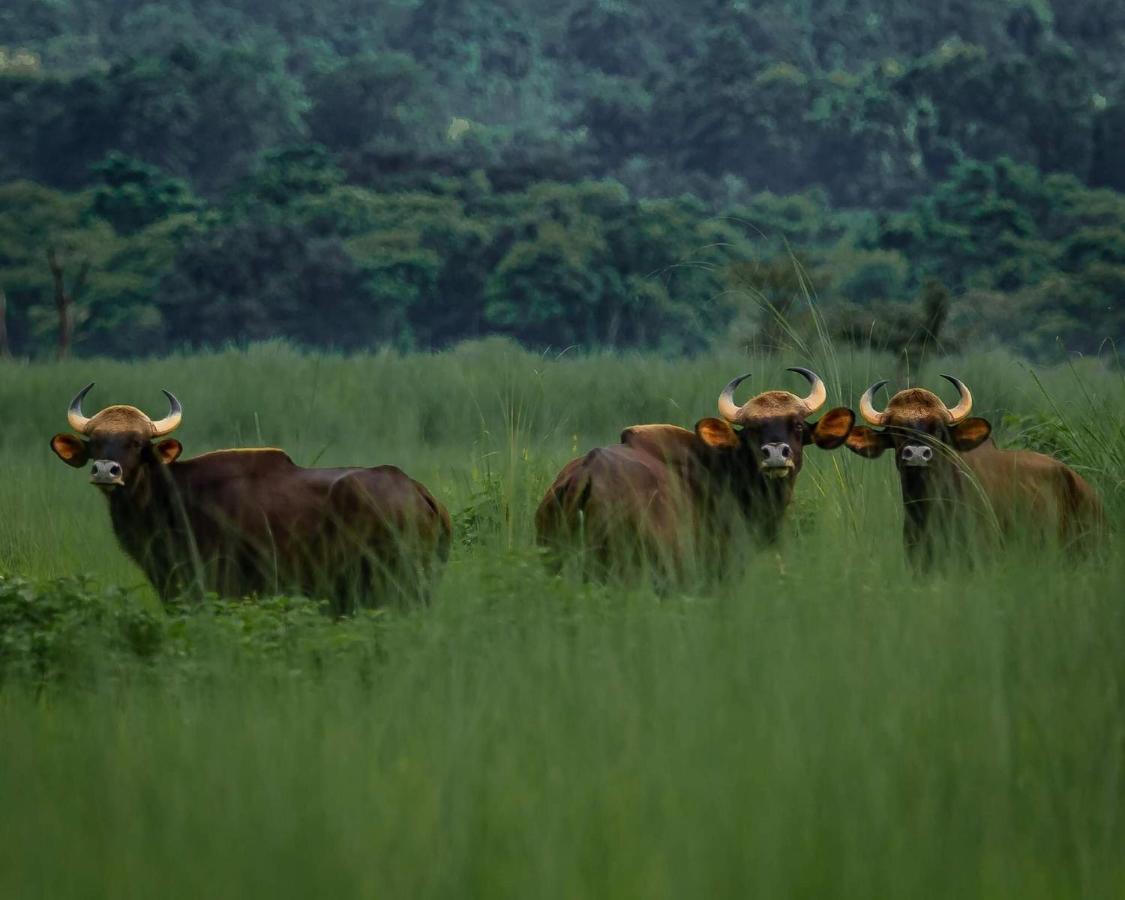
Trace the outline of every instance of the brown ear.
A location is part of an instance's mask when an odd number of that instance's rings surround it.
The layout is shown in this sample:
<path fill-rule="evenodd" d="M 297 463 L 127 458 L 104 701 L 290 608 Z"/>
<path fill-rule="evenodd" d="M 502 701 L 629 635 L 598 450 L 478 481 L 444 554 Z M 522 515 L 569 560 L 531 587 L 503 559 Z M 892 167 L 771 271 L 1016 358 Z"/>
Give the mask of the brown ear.
<path fill-rule="evenodd" d="M 88 443 L 83 439 L 67 433 L 55 434 L 51 441 L 51 448 L 64 462 L 73 467 L 81 467 L 85 465 L 89 457 Z"/>
<path fill-rule="evenodd" d="M 974 417 L 966 419 L 952 428 L 952 442 L 955 449 L 961 452 L 965 452 L 974 449 L 982 444 L 991 434 L 991 424 L 983 418 Z"/>
<path fill-rule="evenodd" d="M 708 446 L 714 448 L 736 448 L 739 444 L 738 436 L 730 424 L 723 420 L 712 417 L 702 419 L 696 423 L 695 430 L 696 435 Z"/>
<path fill-rule="evenodd" d="M 855 423 L 855 413 L 848 408 L 838 407 L 827 412 L 815 425 L 811 426 L 811 435 L 813 440 L 818 447 L 829 450 L 835 449 L 844 444 Z"/>
<path fill-rule="evenodd" d="M 855 426 L 851 431 L 846 440 L 846 445 L 848 449 L 865 458 L 875 458 L 879 456 L 886 450 L 893 446 L 893 441 L 888 432 L 880 432 L 865 426 Z"/>
<path fill-rule="evenodd" d="M 183 449 L 182 445 L 177 439 L 166 439 L 152 447 L 158 459 L 165 464 L 169 464 L 175 461 L 180 455 Z"/>

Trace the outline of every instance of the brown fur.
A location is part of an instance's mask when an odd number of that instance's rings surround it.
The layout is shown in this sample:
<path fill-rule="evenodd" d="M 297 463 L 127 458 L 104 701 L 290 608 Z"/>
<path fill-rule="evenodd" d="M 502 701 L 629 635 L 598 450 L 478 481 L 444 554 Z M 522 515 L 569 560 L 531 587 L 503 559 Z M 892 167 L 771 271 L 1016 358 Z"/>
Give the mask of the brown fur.
<path fill-rule="evenodd" d="M 52 444 L 70 465 L 84 465 L 90 458 L 120 460 L 126 472 L 124 485 L 107 494 L 113 528 L 121 546 L 137 563 L 165 600 L 199 588 L 234 597 L 290 591 L 334 598 L 338 612 L 349 611 L 354 601 L 367 605 L 391 599 L 424 597 L 433 576 L 448 554 L 452 529 L 449 514 L 423 486 L 392 465 L 369 468 L 308 469 L 297 466 L 284 452 L 274 449 L 236 449 L 216 451 L 185 461 L 163 461 L 162 453 L 175 460 L 179 442 L 149 443 L 144 414 L 129 407 L 112 407 L 95 417 L 82 444 L 86 454 L 68 458 L 79 438 L 59 434 Z"/>
<path fill-rule="evenodd" d="M 982 418 L 967 419 L 953 426 L 946 405 L 932 392 L 916 388 L 899 392 L 888 402 L 883 431 L 857 426 L 846 441 L 851 450 L 869 458 L 893 449 L 900 476 L 904 506 L 904 542 L 911 555 L 923 563 L 933 559 L 936 541 L 949 536 L 953 527 L 966 521 L 965 511 L 970 511 L 996 523 L 1004 534 L 1038 532 L 1078 547 L 1084 539 L 1101 531 L 1106 526 L 1102 503 L 1091 486 L 1067 465 L 1051 457 L 1031 451 L 999 449 L 988 435 L 992 427 Z M 921 440 L 935 446 L 934 458 L 929 467 L 918 469 L 901 464 L 901 446 Z"/>
<path fill-rule="evenodd" d="M 1098 494 L 1080 475 L 1060 461 L 1044 454 L 1025 450 L 1001 450 L 989 439 L 978 448 L 963 454 L 962 458 L 986 495 L 1002 529 L 1010 533 L 1034 523 L 1064 542 L 1075 541 L 1105 526 L 1105 513 Z"/>
<path fill-rule="evenodd" d="M 100 432 L 134 432 L 147 437 L 152 437 L 153 428 L 151 420 L 140 410 L 134 407 L 126 405 L 115 405 L 106 408 L 93 416 L 86 427 L 87 433 Z"/>
<path fill-rule="evenodd" d="M 601 575 L 632 572 L 647 565 L 666 577 L 680 575 L 689 551 L 681 517 L 691 512 L 681 491 L 684 485 L 658 457 L 625 444 L 592 450 L 583 457 L 568 462 L 546 494 L 536 513 L 536 527 L 540 544 L 554 552 L 554 567 L 561 565 L 561 553 L 582 548 L 586 570 Z M 685 465 L 695 466 L 685 458 Z"/>
<path fill-rule="evenodd" d="M 780 390 L 765 391 L 753 398 L 741 407 L 739 421 L 748 422 L 757 419 L 767 419 L 777 417 L 793 417 L 804 418 L 805 408 L 804 400 L 789 392 Z"/>
<path fill-rule="evenodd" d="M 623 430 L 620 436 L 620 443 L 665 463 L 669 467 L 685 472 L 700 464 L 700 441 L 695 433 L 678 426 L 666 424 L 632 426 Z"/>
<path fill-rule="evenodd" d="M 851 410 L 833 409 L 815 425 L 807 424 L 790 403 L 785 392 L 767 392 L 760 407 L 784 410 L 778 417 L 757 416 L 738 432 L 720 419 L 701 419 L 694 432 L 672 425 L 640 425 L 623 430 L 620 445 L 595 449 L 565 465 L 541 501 L 536 514 L 537 538 L 556 570 L 567 553 L 582 552 L 586 570 L 600 575 L 614 571 L 632 575 L 638 567 L 647 567 L 660 577 L 679 578 L 686 574 L 687 563 L 693 559 L 721 572 L 734 534 L 747 531 L 763 543 L 776 540 L 802 464 L 802 446 L 811 440 L 828 449 L 841 445 L 855 418 Z M 784 440 L 792 446 L 793 468 L 787 478 L 775 479 L 762 475 L 757 447 L 763 442 Z"/>
<path fill-rule="evenodd" d="M 896 424 L 903 426 L 932 419 L 948 424 L 950 420 L 949 412 L 943 401 L 935 394 L 923 388 L 910 388 L 899 392 L 892 397 L 887 406 L 888 425 L 892 419 Z"/>

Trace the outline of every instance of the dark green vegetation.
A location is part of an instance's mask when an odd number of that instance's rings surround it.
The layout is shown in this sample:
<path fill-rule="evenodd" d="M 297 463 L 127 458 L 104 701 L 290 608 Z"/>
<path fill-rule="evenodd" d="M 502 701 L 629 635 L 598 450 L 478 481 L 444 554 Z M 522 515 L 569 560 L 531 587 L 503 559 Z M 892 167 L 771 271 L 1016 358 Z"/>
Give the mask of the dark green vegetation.
<path fill-rule="evenodd" d="M 819 294 L 833 332 L 853 342 L 916 355 L 921 346 L 1003 343 L 1024 354 L 1094 353 L 1125 335 L 1125 153 L 1125 12 L 1108 0 L 944 2 L 917 7 L 883 0 L 743 3 L 531 2 L 435 0 L 280 2 L 9 0 L 0 13 L 0 288 L 7 301 L 7 344 L 16 355 L 39 355 L 55 346 L 61 305 L 72 327 L 75 351 L 124 355 L 277 337 L 315 346 L 433 348 L 487 333 L 507 334 L 535 347 L 602 346 L 690 351 L 720 343 L 771 347 L 811 324 L 793 312 L 806 288 Z"/>
<path fill-rule="evenodd" d="M 652 355 L 536 356 L 491 339 L 444 354 L 305 355 L 279 345 L 138 363 L 0 364 L 0 865 L 0 897 L 425 896 L 1113 897 L 1125 892 L 1125 624 L 1123 536 L 1084 562 L 1014 539 L 1000 556 L 948 558 L 924 579 L 903 565 L 897 480 L 892 467 L 838 452 L 808 455 L 784 541 L 775 551 L 746 553 L 732 569 L 692 590 L 664 596 L 549 578 L 531 545 L 531 518 L 542 489 L 575 450 L 614 440 L 623 423 L 665 421 L 688 425 L 713 411 L 718 391 L 734 372 L 752 370 L 755 388 L 801 386 L 783 367 L 802 361 L 825 374 L 832 404 L 849 402 L 896 364 L 889 355 L 709 356 L 678 363 Z M 458 537 L 448 573 L 430 609 L 332 621 L 302 598 L 162 610 L 114 543 L 101 497 L 47 449 L 76 387 L 93 378 L 106 399 L 162 409 L 161 385 L 180 394 L 186 454 L 234 444 L 282 444 L 302 464 L 397 462 L 430 485 L 454 513 Z M 942 359 L 940 368 L 965 378 L 1003 445 L 1051 448 L 1100 489 L 1115 524 L 1125 511 L 1125 434 L 1120 417 L 1125 381 L 1093 362 L 1033 371 L 1000 352 Z M 933 366 L 911 380 L 942 390 Z"/>

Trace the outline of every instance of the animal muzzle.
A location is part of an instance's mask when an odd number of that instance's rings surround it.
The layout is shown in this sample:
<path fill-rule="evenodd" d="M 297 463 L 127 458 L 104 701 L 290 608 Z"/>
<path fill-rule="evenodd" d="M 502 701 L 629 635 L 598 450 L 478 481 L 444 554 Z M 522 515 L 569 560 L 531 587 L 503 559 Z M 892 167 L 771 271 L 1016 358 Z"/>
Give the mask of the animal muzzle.
<path fill-rule="evenodd" d="M 123 470 L 120 464 L 112 460 L 96 460 L 92 465 L 90 482 L 98 487 L 108 489 L 124 486 Z"/>
<path fill-rule="evenodd" d="M 932 448 L 928 446 L 915 444 L 907 444 L 902 448 L 901 455 L 901 460 L 903 465 L 911 467 L 925 467 L 929 465 L 933 458 L 934 453 Z"/>
<path fill-rule="evenodd" d="M 769 443 L 761 445 L 762 460 L 761 465 L 762 471 L 767 477 L 780 478 L 786 477 L 794 470 L 793 454 L 790 445 L 786 443 Z"/>

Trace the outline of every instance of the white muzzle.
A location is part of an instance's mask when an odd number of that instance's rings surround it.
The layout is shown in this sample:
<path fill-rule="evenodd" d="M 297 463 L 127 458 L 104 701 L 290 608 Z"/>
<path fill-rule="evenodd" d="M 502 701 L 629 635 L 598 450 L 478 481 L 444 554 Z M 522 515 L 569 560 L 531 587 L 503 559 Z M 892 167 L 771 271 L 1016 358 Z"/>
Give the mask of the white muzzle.
<path fill-rule="evenodd" d="M 124 486 L 123 471 L 121 465 L 115 461 L 103 459 L 94 461 L 92 465 L 90 482 L 96 486 L 111 488 Z"/>
<path fill-rule="evenodd" d="M 928 466 L 933 458 L 933 451 L 931 447 L 925 445 L 913 444 L 906 444 L 901 451 L 901 460 L 904 465 L 912 467 L 924 467 Z"/>
<path fill-rule="evenodd" d="M 788 476 L 793 468 L 792 450 L 788 443 L 770 443 L 761 445 L 762 460 L 761 465 L 763 473 L 768 477 L 781 478 Z"/>

